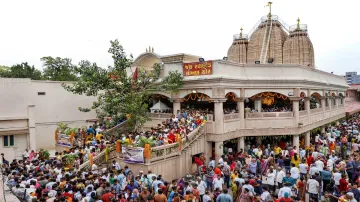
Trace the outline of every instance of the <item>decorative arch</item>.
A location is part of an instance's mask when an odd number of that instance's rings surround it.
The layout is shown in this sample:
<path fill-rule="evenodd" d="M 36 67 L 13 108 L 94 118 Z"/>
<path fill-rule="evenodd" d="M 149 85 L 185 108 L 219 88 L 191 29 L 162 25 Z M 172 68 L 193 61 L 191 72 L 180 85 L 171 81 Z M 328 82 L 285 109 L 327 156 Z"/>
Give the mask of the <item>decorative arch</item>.
<path fill-rule="evenodd" d="M 305 92 L 301 92 L 300 95 L 301 98 L 305 98 L 306 96 Z"/>
<path fill-rule="evenodd" d="M 250 97 L 250 99 L 254 99 L 264 97 L 268 97 L 268 96 L 272 97 L 276 97 L 276 98 L 285 100 L 288 99 L 288 96 L 285 95 L 280 93 L 274 92 L 262 92 L 260 93 L 259 93 Z"/>
<path fill-rule="evenodd" d="M 200 99 L 202 101 L 206 101 L 210 103 L 211 101 L 211 97 L 206 94 L 200 92 L 192 93 L 194 92 L 190 93 L 183 97 L 182 100 L 184 102 L 186 102 L 190 100 L 191 101 L 199 100 Z"/>
<path fill-rule="evenodd" d="M 225 95 L 225 99 L 226 98 L 230 101 L 237 102 L 237 100 L 238 96 L 233 92 L 229 92 Z"/>
<path fill-rule="evenodd" d="M 131 66 L 138 66 L 143 68 L 146 69 L 152 68 L 154 64 L 159 63 L 163 62 L 162 61 L 159 55 L 156 54 L 152 52 L 146 52 L 144 53 L 143 53 L 137 57 Z"/>
<path fill-rule="evenodd" d="M 320 102 L 321 98 L 321 95 L 319 93 L 315 92 L 311 94 L 312 99 L 314 97 L 318 99 Z"/>

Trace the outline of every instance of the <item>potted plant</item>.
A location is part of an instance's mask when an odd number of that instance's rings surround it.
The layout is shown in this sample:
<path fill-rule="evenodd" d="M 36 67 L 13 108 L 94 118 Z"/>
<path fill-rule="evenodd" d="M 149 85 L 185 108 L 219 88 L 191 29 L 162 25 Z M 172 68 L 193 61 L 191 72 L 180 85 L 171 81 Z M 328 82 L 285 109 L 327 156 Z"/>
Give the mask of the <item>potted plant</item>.
<path fill-rule="evenodd" d="M 61 123 L 58 124 L 58 127 L 60 134 L 65 134 L 66 129 L 68 129 L 69 128 L 67 124 L 61 122 Z"/>
<path fill-rule="evenodd" d="M 66 165 L 68 168 L 72 168 L 73 165 L 77 156 L 76 154 L 68 154 L 64 155 L 65 160 L 66 164 Z"/>
<path fill-rule="evenodd" d="M 50 153 L 46 150 L 40 149 L 39 154 L 39 158 L 43 160 L 48 160 L 50 157 Z"/>

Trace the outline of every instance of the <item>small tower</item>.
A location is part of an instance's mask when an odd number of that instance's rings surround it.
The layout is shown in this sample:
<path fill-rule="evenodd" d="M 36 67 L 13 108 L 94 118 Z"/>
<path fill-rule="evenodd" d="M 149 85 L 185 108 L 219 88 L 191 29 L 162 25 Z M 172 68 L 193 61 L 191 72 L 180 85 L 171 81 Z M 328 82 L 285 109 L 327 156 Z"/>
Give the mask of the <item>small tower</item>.
<path fill-rule="evenodd" d="M 283 51 L 283 63 L 286 64 L 298 64 L 305 65 L 309 67 L 314 68 L 315 67 L 314 62 L 314 52 L 313 45 L 308 35 L 307 25 L 305 24 L 300 24 L 300 18 L 297 19 L 297 24 L 295 25 L 290 26 L 289 32 L 290 32 L 289 36 L 287 39 L 284 44 Z"/>
<path fill-rule="evenodd" d="M 243 30 L 244 29 L 240 28 L 240 34 L 237 34 L 233 36 L 233 42 L 229 49 L 228 50 L 227 56 L 229 61 L 231 61 L 239 63 L 247 63 L 247 52 L 248 40 L 248 36 L 245 34 L 243 34 Z"/>

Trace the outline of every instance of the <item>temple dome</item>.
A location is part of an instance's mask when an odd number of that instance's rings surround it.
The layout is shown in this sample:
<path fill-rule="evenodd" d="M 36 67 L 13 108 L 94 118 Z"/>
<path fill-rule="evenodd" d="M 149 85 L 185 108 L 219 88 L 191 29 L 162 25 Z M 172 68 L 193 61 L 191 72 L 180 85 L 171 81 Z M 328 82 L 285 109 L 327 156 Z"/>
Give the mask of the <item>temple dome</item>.
<path fill-rule="evenodd" d="M 279 22 L 278 16 L 272 15 L 270 20 L 267 16 L 262 17 L 259 25 L 256 29 L 251 35 L 248 45 L 247 58 L 247 62 L 253 65 L 255 61 L 260 61 L 261 54 L 263 47 L 263 43 L 266 47 L 266 41 L 269 35 L 270 26 L 271 24 L 271 28 L 270 39 L 265 60 L 267 64 L 268 59 L 272 59 L 272 63 L 280 64 L 283 63 L 283 45 L 288 35 L 284 30 L 282 23 Z"/>
<path fill-rule="evenodd" d="M 248 38 L 246 34 L 243 34 L 242 33 L 234 35 L 232 44 L 228 50 L 227 57 L 229 61 L 231 61 L 239 63 L 247 63 L 247 54 Z"/>
<path fill-rule="evenodd" d="M 286 64 L 299 64 L 308 66 L 314 68 L 314 52 L 313 45 L 308 35 L 307 30 L 307 25 L 303 24 L 298 24 L 296 25 L 290 26 L 290 34 L 286 41 L 285 41 L 283 49 L 283 63 Z"/>

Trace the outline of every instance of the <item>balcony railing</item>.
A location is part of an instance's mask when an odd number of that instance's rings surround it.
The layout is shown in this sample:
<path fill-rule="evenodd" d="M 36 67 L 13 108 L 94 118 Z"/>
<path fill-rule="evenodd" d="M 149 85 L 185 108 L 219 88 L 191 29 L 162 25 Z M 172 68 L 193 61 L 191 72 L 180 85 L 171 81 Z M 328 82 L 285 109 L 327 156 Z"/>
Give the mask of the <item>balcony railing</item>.
<path fill-rule="evenodd" d="M 311 109 L 310 112 L 311 114 L 321 112 L 324 110 L 321 108 L 314 108 L 316 109 Z"/>
<path fill-rule="evenodd" d="M 300 111 L 299 114 L 300 118 L 302 116 L 307 116 L 308 112 L 307 110 L 303 110 L 305 111 Z"/>
<path fill-rule="evenodd" d="M 174 114 L 170 113 L 149 113 L 150 118 L 172 118 L 170 117 Z"/>
<path fill-rule="evenodd" d="M 240 119 L 240 114 L 238 113 L 234 113 L 232 114 L 228 114 L 224 115 L 224 121 L 236 120 Z"/>
<path fill-rule="evenodd" d="M 253 113 L 248 113 L 246 114 L 246 118 L 266 118 L 283 117 L 293 117 L 293 112 L 257 112 Z"/>

